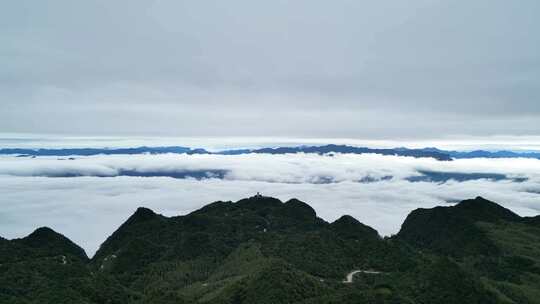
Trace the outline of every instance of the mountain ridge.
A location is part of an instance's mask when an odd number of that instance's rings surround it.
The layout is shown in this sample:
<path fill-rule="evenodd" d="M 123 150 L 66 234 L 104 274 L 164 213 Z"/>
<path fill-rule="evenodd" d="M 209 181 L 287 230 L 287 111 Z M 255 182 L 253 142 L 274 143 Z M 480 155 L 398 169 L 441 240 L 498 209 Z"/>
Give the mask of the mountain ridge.
<path fill-rule="evenodd" d="M 535 217 L 523 218 L 495 203 L 479 197 L 461 202 L 455 206 L 416 210 L 410 213 L 397 236 L 381 238 L 376 230 L 345 214 L 331 223 L 320 219 L 311 206 L 297 199 L 283 201 L 270 197 L 258 195 L 237 201 L 217 201 L 183 216 L 166 217 L 140 206 L 102 245 L 91 259 L 56 250 L 70 247 L 73 242 L 48 228 L 40 228 L 25 238 L 0 241 L 0 303 L 29 303 L 39 299 L 40 303 L 165 303 L 359 303 L 503 303 L 536 303 L 534 294 L 527 294 L 528 290 L 540 290 L 536 275 L 540 273 L 540 232 Z M 354 270 L 367 270 L 357 272 L 352 284 L 342 284 L 344 276 Z M 46 248 L 38 254 L 32 254 L 32 248 Z M 9 256 L 21 256 L 14 260 Z"/>
<path fill-rule="evenodd" d="M 40 148 L 36 149 L 28 148 L 0 148 L 0 155 L 16 155 L 20 157 L 55 156 L 63 157 L 74 156 L 111 155 L 163 154 L 168 153 L 193 155 L 195 154 L 234 155 L 251 154 L 249 153 L 262 154 L 294 154 L 298 153 L 315 154 L 347 153 L 356 154 L 363 154 L 370 153 L 384 155 L 406 156 L 418 158 L 432 158 L 443 161 L 449 161 L 453 159 L 492 158 L 525 158 L 540 159 L 540 152 L 518 152 L 506 150 L 489 151 L 485 150 L 461 151 L 439 149 L 434 147 L 422 148 L 407 148 L 403 147 L 387 148 L 374 148 L 346 145 L 326 144 L 328 145 L 268 147 L 245 149 L 228 149 L 214 152 L 201 148 L 195 148 L 180 146 L 160 146 L 152 147 L 144 146 L 129 148 Z"/>
<path fill-rule="evenodd" d="M 512 221 L 519 221 L 532 224 L 540 223 L 540 215 L 528 217 L 521 217 L 510 210 L 480 196 L 475 197 L 477 198 L 464 200 L 452 206 L 438 206 L 431 208 L 419 208 L 411 211 L 402 224 L 407 224 L 407 218 L 418 212 L 442 210 L 474 210 L 471 214 L 471 219 L 489 222 L 500 219 Z M 207 204 L 202 207 L 187 214 L 187 215 L 196 214 L 201 212 L 210 213 L 214 210 L 225 209 L 230 206 L 240 206 L 248 209 L 253 208 L 253 202 L 262 201 L 268 204 L 269 207 L 281 206 L 283 211 L 292 210 L 288 213 L 294 217 L 305 217 L 307 212 L 308 217 L 317 218 L 315 210 L 309 205 L 295 198 L 292 198 L 284 202 L 276 198 L 255 195 L 257 196 L 241 199 L 235 202 L 229 201 L 218 201 Z M 160 214 L 155 213 L 152 209 L 146 207 L 140 206 L 117 228 L 115 232 L 120 231 L 131 225 L 136 225 L 152 219 L 172 219 L 186 216 L 176 216 L 166 217 Z M 55 235 L 59 238 L 71 242 L 78 247 L 78 245 L 60 233 L 48 227 L 44 226 L 36 229 L 27 236 L 10 240 L 0 236 L 0 240 L 21 242 L 31 244 L 32 240 L 36 238 L 40 239 L 47 238 L 47 235 Z M 331 222 L 322 221 L 330 227 L 355 225 L 358 225 L 372 233 L 375 232 L 380 239 L 378 231 L 371 227 L 362 223 L 352 216 L 345 214 Z M 471 208 L 474 204 L 484 208 Z M 396 236 L 403 232 L 403 225 Z M 295 212 L 295 210 L 303 210 L 300 212 Z M 261 206 L 254 207 L 258 210 Z M 293 205 L 299 206 L 290 208 Z M 494 209 L 498 210 L 493 214 Z M 485 211 L 484 209 L 493 209 Z"/>
<path fill-rule="evenodd" d="M 167 153 L 184 154 L 210 154 L 221 155 L 262 154 L 286 154 L 305 153 L 314 154 L 347 153 L 360 154 L 371 153 L 385 155 L 392 155 L 416 157 L 429 157 L 441 160 L 447 161 L 452 159 L 447 154 L 436 151 L 428 151 L 420 149 L 382 149 L 329 144 L 318 146 L 305 146 L 249 149 L 236 149 L 211 152 L 201 148 L 193 148 L 178 146 L 150 147 L 143 146 L 134 148 L 76 148 L 42 149 L 8 148 L 0 149 L 0 155 L 17 155 L 21 157 L 52 156 L 72 156 L 113 155 L 118 155 L 125 154 L 129 155 L 144 154 L 163 154 Z"/>

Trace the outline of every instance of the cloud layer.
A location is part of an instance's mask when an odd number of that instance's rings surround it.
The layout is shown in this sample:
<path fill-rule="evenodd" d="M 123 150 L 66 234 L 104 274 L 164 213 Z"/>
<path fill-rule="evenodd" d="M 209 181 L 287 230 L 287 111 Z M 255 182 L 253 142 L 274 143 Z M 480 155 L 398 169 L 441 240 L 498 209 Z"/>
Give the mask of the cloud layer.
<path fill-rule="evenodd" d="M 480 195 L 498 202 L 522 215 L 534 215 L 540 212 L 540 161 L 528 159 L 481 159 L 440 162 L 434 160 L 375 155 L 337 155 L 333 157 L 316 155 L 255 155 L 233 156 L 207 155 L 153 155 L 85 157 L 70 161 L 53 158 L 30 158 L 0 157 L 0 235 L 9 238 L 25 236 L 38 226 L 49 226 L 65 234 L 84 247 L 90 254 L 139 206 L 146 206 L 166 215 L 185 214 L 216 200 L 235 200 L 261 192 L 284 200 L 296 197 L 311 204 L 322 218 L 331 221 L 344 214 L 350 214 L 386 235 L 396 233 L 408 213 L 415 208 L 447 204 Z M 479 179 L 460 182 L 451 180 L 442 183 L 428 182 L 409 182 L 406 177 L 418 175 L 421 170 L 443 172 L 488 173 L 527 177 L 526 181 L 518 183 L 511 180 L 499 180 Z M 222 179 L 214 178 L 201 179 L 185 178 L 115 176 L 120 169 L 126 169 L 155 172 L 177 170 L 223 170 L 227 172 Z M 101 175 L 106 177 L 87 176 L 50 178 L 45 176 L 61 175 L 66 172 L 88 175 Z M 358 182 L 365 176 L 381 179 L 374 182 Z M 320 183 L 330 178 L 333 183 Z M 390 180 L 384 176 L 394 176 Z"/>
<path fill-rule="evenodd" d="M 309 183 L 374 181 L 391 178 L 398 180 L 425 175 L 431 172 L 452 175 L 463 174 L 468 175 L 477 174 L 479 179 L 494 176 L 506 176 L 510 178 L 537 179 L 540 175 L 540 161 L 535 159 L 461 159 L 448 162 L 443 162 L 428 158 L 419 158 L 392 156 L 385 156 L 374 154 L 343 154 L 323 155 L 298 153 L 281 155 L 259 154 L 229 155 L 146 154 L 142 155 L 103 155 L 67 158 L 47 157 L 32 158 L 4 156 L 0 158 L 0 174 L 19 176 L 67 177 L 74 176 L 94 176 L 109 177 L 125 175 L 134 176 L 154 176 L 164 175 L 184 177 L 217 177 L 230 180 L 257 181 L 279 183 Z M 191 172 L 196 174 L 183 176 L 182 174 Z M 207 171 L 209 176 L 203 175 Z"/>

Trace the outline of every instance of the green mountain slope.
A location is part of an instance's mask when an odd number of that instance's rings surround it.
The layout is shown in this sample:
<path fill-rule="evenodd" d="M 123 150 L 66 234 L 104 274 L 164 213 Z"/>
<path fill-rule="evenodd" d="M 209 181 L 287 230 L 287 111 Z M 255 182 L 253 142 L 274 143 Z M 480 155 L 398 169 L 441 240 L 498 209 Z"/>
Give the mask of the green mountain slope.
<path fill-rule="evenodd" d="M 480 197 L 473 200 L 466 200 L 453 207 L 437 207 L 430 209 L 417 209 L 410 213 L 403 224 L 397 238 L 419 248 L 426 248 L 442 254 L 446 254 L 454 256 L 462 256 L 476 254 L 488 255 L 497 254 L 499 249 L 475 223 L 480 221 L 493 223 L 500 222 L 515 222 L 520 220 L 519 216 L 500 206 Z"/>
<path fill-rule="evenodd" d="M 452 207 L 438 207 L 431 209 L 419 209 L 414 211 L 408 216 L 396 238 L 418 249 L 431 254 L 450 257 L 466 271 L 479 278 L 487 288 L 496 294 L 500 301 L 510 303 L 540 303 L 540 226 L 537 218 L 522 218 L 510 211 L 493 202 L 478 197 L 473 200 L 466 200 Z"/>

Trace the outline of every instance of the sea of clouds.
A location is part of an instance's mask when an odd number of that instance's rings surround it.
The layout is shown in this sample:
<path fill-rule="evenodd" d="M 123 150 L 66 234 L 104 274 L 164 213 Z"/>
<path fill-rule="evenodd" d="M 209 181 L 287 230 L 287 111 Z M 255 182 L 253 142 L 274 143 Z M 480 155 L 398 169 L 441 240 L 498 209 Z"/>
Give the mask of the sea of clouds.
<path fill-rule="evenodd" d="M 216 200 L 237 200 L 259 192 L 285 200 L 295 197 L 312 205 L 320 217 L 331 222 L 344 214 L 349 214 L 378 230 L 381 235 L 395 234 L 408 213 L 414 209 L 452 204 L 461 200 L 481 196 L 497 202 L 523 216 L 540 214 L 540 159 L 468 159 L 445 162 L 432 159 L 366 154 L 338 154 L 332 155 L 300 154 L 278 155 L 254 154 L 229 156 L 221 155 L 148 154 L 144 155 L 104 155 L 68 158 L 48 157 L 33 158 L 8 156 L 0 156 L 0 236 L 8 238 L 23 237 L 39 226 L 48 226 L 64 234 L 83 247 L 91 256 L 102 242 L 139 206 L 145 206 L 165 215 L 186 214 Z M 471 175 L 476 177 L 460 181 L 449 178 L 442 181 L 413 181 L 412 177 L 422 176 L 423 172 L 430 172 Z M 502 179 L 479 178 L 491 174 L 503 175 Z"/>

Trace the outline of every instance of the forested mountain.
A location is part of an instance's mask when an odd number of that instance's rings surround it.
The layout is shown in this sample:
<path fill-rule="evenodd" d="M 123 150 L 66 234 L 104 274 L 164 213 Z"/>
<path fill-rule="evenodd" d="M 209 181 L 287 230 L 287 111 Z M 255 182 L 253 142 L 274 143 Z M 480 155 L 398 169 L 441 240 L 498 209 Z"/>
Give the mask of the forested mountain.
<path fill-rule="evenodd" d="M 407 217 L 398 235 L 382 239 L 375 230 L 346 215 L 331 223 L 321 220 L 309 205 L 295 199 L 283 202 L 274 198 L 257 195 L 237 202 L 215 202 L 185 216 L 165 217 L 145 208 L 140 208 L 109 237 L 91 259 L 73 242 L 48 228 L 40 228 L 25 238 L 12 240 L 0 239 L 0 303 L 239 303 L 540 303 L 540 227 L 538 218 L 522 218 L 497 204 L 481 198 L 464 201 L 454 206 L 415 210 Z"/>

